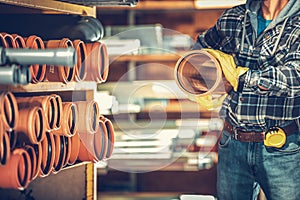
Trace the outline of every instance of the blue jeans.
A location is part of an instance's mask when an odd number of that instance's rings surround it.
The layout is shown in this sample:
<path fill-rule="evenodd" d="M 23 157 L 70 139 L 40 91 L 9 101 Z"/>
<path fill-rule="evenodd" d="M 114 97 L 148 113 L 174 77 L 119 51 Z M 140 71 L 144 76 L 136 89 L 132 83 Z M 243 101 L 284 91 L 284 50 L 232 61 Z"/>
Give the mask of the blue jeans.
<path fill-rule="evenodd" d="M 286 145 L 279 149 L 267 149 L 262 142 L 251 142 L 247 143 L 238 141 L 232 138 L 228 132 L 223 131 L 219 144 L 218 153 L 219 157 L 218 162 L 218 175 L 217 184 L 218 200 L 253 200 L 258 190 L 253 188 L 257 182 L 264 192 L 268 200 L 300 200 L 300 150 L 299 139 L 300 131 L 287 137 Z"/>

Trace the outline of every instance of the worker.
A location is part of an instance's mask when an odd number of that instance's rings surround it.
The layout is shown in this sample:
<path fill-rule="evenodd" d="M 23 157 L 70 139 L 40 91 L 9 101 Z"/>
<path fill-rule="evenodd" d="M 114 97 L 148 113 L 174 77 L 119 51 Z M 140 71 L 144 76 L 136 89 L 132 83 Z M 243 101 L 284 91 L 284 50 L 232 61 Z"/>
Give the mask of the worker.
<path fill-rule="evenodd" d="M 299 143 L 300 133 L 300 6 L 299 0 L 247 0 L 245 4 L 225 10 L 214 26 L 198 36 L 195 43 L 192 47 L 193 50 L 202 49 L 214 56 L 220 63 L 224 75 L 233 88 L 222 102 L 219 116 L 224 120 L 224 124 L 218 150 L 217 191 L 218 200 L 248 200 L 256 198 L 255 185 L 259 185 L 268 200 L 300 200 L 300 147 Z M 205 98 L 200 97 L 195 100 L 205 107 Z"/>

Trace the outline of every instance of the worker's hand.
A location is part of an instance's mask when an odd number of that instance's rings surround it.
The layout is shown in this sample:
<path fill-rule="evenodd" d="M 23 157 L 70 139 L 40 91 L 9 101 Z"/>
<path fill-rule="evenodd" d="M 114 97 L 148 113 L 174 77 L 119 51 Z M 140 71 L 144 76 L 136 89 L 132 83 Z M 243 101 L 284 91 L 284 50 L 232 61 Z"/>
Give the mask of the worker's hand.
<path fill-rule="evenodd" d="M 222 52 L 222 51 L 210 49 L 202 49 L 206 51 L 216 58 L 219 62 L 222 69 L 223 73 L 225 77 L 232 86 L 235 92 L 236 90 L 237 92 L 238 84 L 239 76 L 240 76 L 248 71 L 248 68 L 244 67 L 237 67 L 232 56 L 228 54 Z"/>
<path fill-rule="evenodd" d="M 211 94 L 210 94 L 203 96 L 189 95 L 188 98 L 193 101 L 199 104 L 201 108 L 204 108 L 208 110 L 215 110 L 221 107 L 223 102 L 227 95 L 228 94 L 225 94 L 217 98 L 213 98 Z"/>

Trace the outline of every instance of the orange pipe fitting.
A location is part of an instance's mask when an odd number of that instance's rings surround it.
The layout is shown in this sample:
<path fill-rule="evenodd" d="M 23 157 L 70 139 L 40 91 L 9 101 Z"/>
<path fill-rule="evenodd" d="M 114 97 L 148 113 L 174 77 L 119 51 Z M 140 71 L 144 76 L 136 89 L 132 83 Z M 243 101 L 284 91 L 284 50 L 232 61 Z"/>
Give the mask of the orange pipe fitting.
<path fill-rule="evenodd" d="M 36 64 L 30 66 L 30 70 L 32 78 L 31 82 L 34 83 L 42 82 L 44 80 L 46 73 L 46 65 L 44 64 L 42 65 Z M 26 46 L 27 48 L 34 49 L 44 49 L 45 47 L 43 40 L 39 37 L 34 35 L 32 35 L 27 38 L 25 38 Z"/>
<path fill-rule="evenodd" d="M 79 40 L 75 40 L 72 42 L 77 54 L 77 62 L 75 66 L 75 81 L 79 82 L 80 81 L 85 80 L 86 74 L 87 74 L 86 63 L 87 52 L 85 43 L 83 41 Z"/>
<path fill-rule="evenodd" d="M 16 124 L 18 123 L 19 117 L 18 107 L 16 99 L 12 92 L 4 92 L 0 94 L 0 120 L 2 120 L 4 129 L 8 131 L 15 128 Z"/>
<path fill-rule="evenodd" d="M 95 133 L 98 127 L 97 125 L 99 120 L 100 111 L 99 110 L 99 106 L 97 102 L 93 100 L 89 100 L 91 101 L 83 101 L 73 102 L 77 105 L 78 113 L 78 129 L 79 135 L 83 133 Z"/>
<path fill-rule="evenodd" d="M 27 151 L 21 148 L 16 148 L 12 153 L 10 158 L 6 165 L 0 166 L 0 187 L 3 188 L 9 188 L 22 190 L 27 187 L 30 181 L 31 173 L 31 161 Z"/>
<path fill-rule="evenodd" d="M 71 152 L 70 157 L 68 161 L 68 164 L 73 165 L 77 160 L 79 152 L 80 146 L 80 141 L 79 134 L 77 131 L 71 138 Z"/>
<path fill-rule="evenodd" d="M 106 157 L 107 158 L 111 157 L 111 156 L 113 152 L 115 140 L 115 136 L 114 129 L 112 122 L 107 118 L 102 115 L 100 116 L 100 120 L 104 122 L 107 132 L 108 136 L 108 143 Z"/>
<path fill-rule="evenodd" d="M 70 102 L 63 102 L 62 104 L 63 108 L 62 115 L 62 122 L 60 127 L 59 128 L 52 131 L 53 134 L 62 135 L 69 137 L 73 136 L 76 132 L 77 130 L 77 126 L 78 114 L 77 107 L 74 103 Z"/>
<path fill-rule="evenodd" d="M 46 136 L 44 140 L 41 142 L 42 148 L 42 153 L 43 153 L 42 157 L 41 168 L 39 176 L 42 177 L 48 176 L 52 171 L 55 159 L 55 143 L 53 134 L 49 132 L 46 132 Z"/>
<path fill-rule="evenodd" d="M 20 118 L 23 120 L 19 120 L 19 121 L 15 129 L 15 130 L 18 134 L 22 134 L 26 136 L 27 136 L 24 140 L 28 139 L 31 144 L 37 144 L 42 141 L 45 137 L 45 131 L 46 133 L 45 125 L 44 112 L 41 107 L 33 106 L 35 107 L 21 107 L 19 111 Z"/>
<path fill-rule="evenodd" d="M 51 66 L 47 66 L 46 78 L 48 81 L 55 82 L 60 82 L 67 83 L 74 80 L 75 72 L 75 68 L 73 65 L 71 69 L 70 66 L 57 66 L 49 65 Z M 64 38 L 60 40 L 50 40 L 46 42 L 46 47 L 49 48 L 64 48 L 73 47 L 73 45 L 72 41 L 67 38 Z"/>
<path fill-rule="evenodd" d="M 98 83 L 101 83 L 106 81 L 108 76 L 109 66 L 109 59 L 106 45 L 103 43 L 98 42 L 94 42 L 92 43 L 88 43 L 86 44 L 87 54 L 86 62 L 87 66 L 87 75 L 85 80 L 88 81 L 94 81 Z"/>

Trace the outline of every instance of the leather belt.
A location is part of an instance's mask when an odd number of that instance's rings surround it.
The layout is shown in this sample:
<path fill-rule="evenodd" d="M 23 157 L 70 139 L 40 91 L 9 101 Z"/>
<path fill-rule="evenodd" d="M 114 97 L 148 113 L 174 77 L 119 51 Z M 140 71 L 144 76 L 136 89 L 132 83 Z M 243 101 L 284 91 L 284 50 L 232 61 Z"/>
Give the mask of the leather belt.
<path fill-rule="evenodd" d="M 229 122 L 225 121 L 224 123 L 223 130 L 225 130 L 231 134 L 232 134 L 233 138 L 239 141 L 244 142 L 263 142 L 265 138 L 265 132 L 248 132 L 240 130 L 237 128 L 231 125 Z M 297 131 L 299 129 L 296 123 L 294 122 L 289 125 L 285 127 L 281 127 L 284 131 L 286 135 L 287 136 L 291 135 Z"/>

